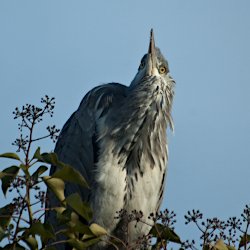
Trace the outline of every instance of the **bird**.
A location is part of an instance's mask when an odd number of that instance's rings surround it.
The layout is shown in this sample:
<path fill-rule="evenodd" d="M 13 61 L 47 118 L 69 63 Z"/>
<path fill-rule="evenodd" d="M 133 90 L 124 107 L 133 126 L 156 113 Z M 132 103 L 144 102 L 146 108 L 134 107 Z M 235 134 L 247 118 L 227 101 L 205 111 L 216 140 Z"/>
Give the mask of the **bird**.
<path fill-rule="evenodd" d="M 162 202 L 166 179 L 168 155 L 167 128 L 173 129 L 173 121 L 171 113 L 174 94 L 175 81 L 170 75 L 168 62 L 162 54 L 159 48 L 155 46 L 154 33 L 151 28 L 148 52 L 142 58 L 137 72 L 129 86 L 114 82 L 100 85 L 89 91 L 82 100 L 78 108 L 63 126 L 54 150 L 59 160 L 72 166 L 82 174 L 90 185 L 89 189 L 66 183 L 65 191 L 66 195 L 76 192 L 80 194 L 81 198 L 89 203 L 93 211 L 93 222 L 105 228 L 108 233 L 123 238 L 124 221 L 116 217 L 118 211 L 126 211 L 129 215 L 133 210 L 142 212 L 145 223 L 140 222 L 132 222 L 127 225 L 127 236 L 128 244 L 131 244 L 144 235 L 148 234 L 151 228 L 148 216 L 158 211 Z M 114 249 L 103 243 L 90 249 Z M 48 196 L 51 203 L 56 203 L 56 199 L 50 191 Z M 49 213 L 47 220 L 51 221 L 55 220 L 55 215 Z M 50 174 L 56 172 L 56 167 L 52 166 Z"/>

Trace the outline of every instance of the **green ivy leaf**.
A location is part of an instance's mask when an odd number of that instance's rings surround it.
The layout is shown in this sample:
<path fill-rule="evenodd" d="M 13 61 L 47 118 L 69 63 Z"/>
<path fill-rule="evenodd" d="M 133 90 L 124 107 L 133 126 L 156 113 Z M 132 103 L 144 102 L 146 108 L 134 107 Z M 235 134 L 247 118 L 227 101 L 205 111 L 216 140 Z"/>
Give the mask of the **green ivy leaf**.
<path fill-rule="evenodd" d="M 87 182 L 84 177 L 80 174 L 80 172 L 75 169 L 71 166 L 70 165 L 66 165 L 61 169 L 60 169 L 53 174 L 52 177 L 59 178 L 60 178 L 65 181 L 72 182 L 76 184 L 78 184 L 82 186 L 90 188 Z"/>
<path fill-rule="evenodd" d="M 7 175 L 7 174 L 1 171 L 0 172 L 0 179 L 1 179 Z"/>
<path fill-rule="evenodd" d="M 40 147 L 38 147 L 35 152 L 33 156 L 33 159 L 37 159 L 38 161 L 43 162 L 54 165 L 57 165 L 59 161 L 58 160 L 57 156 L 54 152 L 50 153 L 42 153 L 41 155 L 40 151 Z"/>
<path fill-rule="evenodd" d="M 0 157 L 12 159 L 17 159 L 15 160 L 21 161 L 18 155 L 15 153 L 7 152 L 9 153 L 0 154 Z"/>
<path fill-rule="evenodd" d="M 35 224 L 34 222 L 28 230 L 27 229 L 25 234 L 28 236 L 28 235 L 32 235 L 34 237 L 36 235 L 40 235 L 42 240 L 42 242 L 47 242 L 48 239 L 55 239 L 55 235 L 53 229 L 51 225 L 47 223 L 42 224 L 41 222 L 36 222 Z"/>
<path fill-rule="evenodd" d="M 71 229 L 72 232 L 77 232 L 82 234 L 86 234 L 94 236 L 92 232 L 89 227 L 89 226 L 86 225 L 80 222 L 80 220 L 79 220 L 75 222 L 73 227 Z"/>
<path fill-rule="evenodd" d="M 89 228 L 94 235 L 96 236 L 100 236 L 107 235 L 107 231 L 102 227 L 99 225 L 95 223 L 92 223 L 89 227 Z"/>
<path fill-rule="evenodd" d="M 202 250 L 210 250 L 211 249 L 209 245 L 207 244 L 203 246 Z"/>
<path fill-rule="evenodd" d="M 60 178 L 65 181 L 73 182 L 82 186 L 90 188 L 87 182 L 84 177 L 80 174 L 80 172 L 73 168 L 73 167 L 58 160 L 56 153 L 45 153 L 41 154 L 40 151 L 40 147 L 38 147 L 33 157 L 34 159 L 38 159 L 41 163 L 42 162 L 56 166 L 60 168 L 57 172 L 54 173 L 52 177 L 59 178 Z"/>
<path fill-rule="evenodd" d="M 35 152 L 32 159 L 42 160 L 42 157 L 40 151 L 40 147 L 38 147 Z"/>
<path fill-rule="evenodd" d="M 59 178 L 54 178 L 50 176 L 43 176 L 42 178 L 45 183 L 46 184 L 48 188 L 50 188 L 61 202 L 65 200 L 64 192 L 65 184 L 63 180 Z"/>
<path fill-rule="evenodd" d="M 58 160 L 57 154 L 53 152 L 49 153 L 42 153 L 41 155 L 40 151 L 40 147 L 39 146 L 34 154 L 33 159 L 37 159 L 40 162 L 42 162 L 59 167 L 60 168 L 64 167 L 65 166 L 67 165 L 62 162 Z"/>
<path fill-rule="evenodd" d="M 30 178 L 29 167 L 31 166 L 27 165 L 29 166 L 22 164 L 20 164 L 20 169 L 22 169 L 26 177 Z"/>
<path fill-rule="evenodd" d="M 71 239 L 67 240 L 67 243 L 72 247 L 79 250 L 84 249 L 86 249 L 86 247 L 83 242 L 77 239 Z"/>
<path fill-rule="evenodd" d="M 70 221 L 71 219 L 71 215 L 72 211 L 68 209 L 67 209 L 64 207 L 58 207 L 53 209 L 57 212 L 57 223 L 60 225 L 64 225 Z"/>
<path fill-rule="evenodd" d="M 19 167 L 17 166 L 13 166 L 9 167 L 3 170 L 1 173 L 2 179 L 1 177 L 2 185 L 2 190 L 5 196 L 6 196 L 6 193 L 11 184 L 17 175 L 19 170 Z"/>
<path fill-rule="evenodd" d="M 13 212 L 13 204 L 10 203 L 10 204 L 5 205 L 4 207 L 0 208 L 0 227 L 4 229 L 5 228 L 9 225 Z"/>
<path fill-rule="evenodd" d="M 101 240 L 100 237 L 93 237 L 89 238 L 86 240 L 81 241 L 83 242 L 86 248 L 90 247 L 90 246 L 94 245 L 100 241 Z"/>
<path fill-rule="evenodd" d="M 88 203 L 87 203 L 83 201 L 78 193 L 74 193 L 66 198 L 66 202 L 72 209 L 89 222 L 92 218 L 93 214 L 91 209 Z"/>
<path fill-rule="evenodd" d="M 248 244 L 249 242 L 250 244 L 250 235 L 248 234 L 244 234 L 246 235 L 241 236 L 241 239 L 239 244 L 239 248 L 240 248 Z"/>
<path fill-rule="evenodd" d="M 154 225 L 150 231 L 150 235 L 151 233 L 154 237 L 164 239 L 167 241 L 173 242 L 176 243 L 181 243 L 180 237 L 171 229 L 170 228 L 158 223 Z"/>
<path fill-rule="evenodd" d="M 85 249 L 95 244 L 100 241 L 100 238 L 98 238 L 95 237 L 93 238 L 85 241 L 81 241 L 77 239 L 71 239 L 67 240 L 68 244 L 76 249 L 80 250 Z"/>
<path fill-rule="evenodd" d="M 227 246 L 228 250 L 236 250 L 236 248 L 232 246 Z"/>
<path fill-rule="evenodd" d="M 39 176 L 48 170 L 48 167 L 43 165 L 42 165 L 32 174 L 32 178 L 35 180 L 37 180 Z"/>
<path fill-rule="evenodd" d="M 224 243 L 222 239 L 219 239 L 215 244 L 213 248 L 215 250 L 228 250 L 228 248 L 225 243 Z"/>
<path fill-rule="evenodd" d="M 6 237 L 8 236 L 5 232 L 1 226 L 0 227 L 0 242 Z"/>
<path fill-rule="evenodd" d="M 55 152 L 54 154 L 53 152 L 51 153 L 45 153 L 41 154 L 41 161 L 46 163 L 60 167 L 62 167 L 61 164 L 61 162 L 59 161 L 57 156 Z"/>
<path fill-rule="evenodd" d="M 25 239 L 22 240 L 30 247 L 30 249 L 34 250 L 38 250 L 38 244 L 36 238 L 32 236 L 30 236 Z"/>

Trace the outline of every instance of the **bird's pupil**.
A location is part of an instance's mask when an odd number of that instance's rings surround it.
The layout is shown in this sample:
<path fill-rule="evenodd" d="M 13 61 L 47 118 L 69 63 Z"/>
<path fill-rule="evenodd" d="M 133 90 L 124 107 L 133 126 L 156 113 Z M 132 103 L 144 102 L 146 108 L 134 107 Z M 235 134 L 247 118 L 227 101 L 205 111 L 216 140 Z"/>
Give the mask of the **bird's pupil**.
<path fill-rule="evenodd" d="M 160 69 L 160 73 L 165 73 L 166 72 L 166 68 L 163 66 L 161 66 Z"/>

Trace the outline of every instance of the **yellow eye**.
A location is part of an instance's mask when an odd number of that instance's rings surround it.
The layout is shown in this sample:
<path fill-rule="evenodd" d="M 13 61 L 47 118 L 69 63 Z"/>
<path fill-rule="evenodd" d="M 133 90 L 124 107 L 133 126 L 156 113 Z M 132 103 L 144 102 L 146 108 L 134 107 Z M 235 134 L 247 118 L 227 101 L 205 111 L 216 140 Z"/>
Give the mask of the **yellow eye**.
<path fill-rule="evenodd" d="M 159 69 L 159 73 L 161 74 L 165 74 L 167 70 L 165 66 L 160 66 Z"/>
<path fill-rule="evenodd" d="M 139 67 L 139 69 L 140 69 L 144 68 L 145 64 L 146 63 L 142 62 L 141 63 Z"/>

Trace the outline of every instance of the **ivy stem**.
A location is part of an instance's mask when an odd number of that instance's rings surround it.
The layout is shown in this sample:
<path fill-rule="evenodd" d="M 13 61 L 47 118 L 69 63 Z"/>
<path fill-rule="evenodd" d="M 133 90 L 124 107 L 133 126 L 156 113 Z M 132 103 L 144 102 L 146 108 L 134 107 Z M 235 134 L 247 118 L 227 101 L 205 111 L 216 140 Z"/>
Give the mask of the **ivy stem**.
<path fill-rule="evenodd" d="M 36 118 L 35 116 L 32 122 L 31 127 L 28 129 L 30 130 L 29 137 L 29 141 L 28 146 L 25 157 L 25 164 L 27 169 L 26 169 L 28 172 L 29 164 L 29 155 L 32 142 L 33 132 L 34 127 Z"/>
<path fill-rule="evenodd" d="M 22 219 L 22 214 L 25 207 L 25 203 L 23 200 L 22 205 L 22 207 L 20 211 L 16 225 L 15 233 L 14 234 L 13 239 L 14 243 L 17 238 L 17 235 L 19 231 L 19 226 L 20 222 Z"/>
<path fill-rule="evenodd" d="M 51 136 L 50 134 L 45 136 L 44 136 L 34 139 L 33 138 L 31 142 L 33 142 L 47 138 Z"/>
<path fill-rule="evenodd" d="M 27 206 L 29 217 L 29 222 L 31 226 L 33 222 L 32 210 L 31 208 L 30 197 L 30 181 L 29 177 L 27 177 L 26 182 L 26 194 L 25 198 Z"/>
<path fill-rule="evenodd" d="M 31 145 L 32 143 L 33 131 L 36 120 L 37 116 L 33 117 L 32 123 L 30 128 L 28 148 L 27 148 L 25 160 L 26 174 L 25 172 L 26 178 L 26 193 L 25 198 L 27 206 L 29 218 L 29 222 L 31 226 L 33 222 L 32 210 L 31 208 L 30 193 L 30 177 L 28 173 L 29 173 L 29 157 Z"/>

